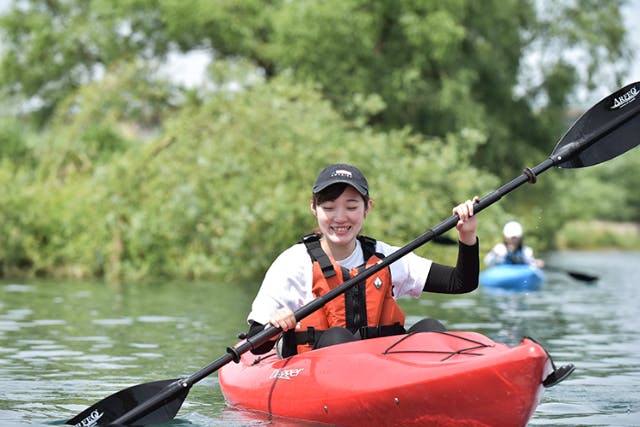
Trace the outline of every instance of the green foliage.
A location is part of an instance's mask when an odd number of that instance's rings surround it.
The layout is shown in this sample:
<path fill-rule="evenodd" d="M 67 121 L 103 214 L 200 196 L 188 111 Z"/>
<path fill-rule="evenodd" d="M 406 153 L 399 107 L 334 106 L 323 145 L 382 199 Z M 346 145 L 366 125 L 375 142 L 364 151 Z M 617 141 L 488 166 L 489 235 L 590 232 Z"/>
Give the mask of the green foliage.
<path fill-rule="evenodd" d="M 474 168 L 461 168 L 484 138 L 474 132 L 450 136 L 449 141 L 426 141 L 406 130 L 386 133 L 351 128 L 317 92 L 306 86 L 293 84 L 286 79 L 275 79 L 240 93 L 217 93 L 196 108 L 187 107 L 167 121 L 162 135 L 148 143 L 126 143 L 107 113 L 97 126 L 110 132 L 84 132 L 78 146 L 102 147 L 103 156 L 91 156 L 82 168 L 59 167 L 33 186 L 30 197 L 23 187 L 19 200 L 32 214 L 13 221 L 20 234 L 8 240 L 28 262 L 33 271 L 83 276 L 104 274 L 110 277 L 139 277 L 157 275 L 177 277 L 256 278 L 278 253 L 316 225 L 309 209 L 310 187 L 318 171 L 331 161 L 355 162 L 369 175 L 376 206 L 367 223 L 366 233 L 400 244 L 426 231 L 427 225 L 449 214 L 452 206 L 495 181 Z M 66 147 L 55 160 L 41 159 L 59 166 L 69 155 Z M 83 127 L 72 119 L 61 131 Z M 112 136 L 110 144 L 98 144 L 106 136 Z M 86 117 L 96 118 L 90 114 L 76 114 L 76 120 Z M 112 144 L 120 144 L 121 149 L 113 151 Z M 97 136 L 89 145 L 89 136 Z"/>
<path fill-rule="evenodd" d="M 553 144 L 566 129 L 565 112 L 576 90 L 595 82 L 602 66 L 626 57 L 618 3 L 505 1 L 340 1 L 128 0 L 122 1 L 28 0 L 15 3 L 1 19 L 0 91 L 13 104 L 0 124 L 0 265 L 3 273 L 140 278 L 150 276 L 250 279 L 258 278 L 277 254 L 315 226 L 309 208 L 310 187 L 319 169 L 339 160 L 359 165 L 370 179 L 375 206 L 365 225 L 365 233 L 400 246 L 450 215 L 452 206 L 474 195 L 484 195 L 547 156 Z M 484 211 L 479 232 L 484 249 L 490 247 L 506 220 L 516 218 L 526 226 L 528 243 L 541 248 L 553 247 L 555 232 L 570 220 L 597 218 L 638 221 L 638 157 L 629 155 L 607 166 L 581 171 L 562 171 Z M 204 85 L 187 90 L 157 77 L 168 51 L 210 49 L 213 60 Z M 566 48 L 588 53 L 587 75 L 560 55 L 546 55 L 534 68 L 522 63 L 526 51 L 563 52 Z M 420 252 L 445 262 L 455 257 L 448 249 L 431 245 Z"/>
<path fill-rule="evenodd" d="M 16 120 L 10 119 L 2 119 L 0 122 L 0 159 L 10 161 L 4 165 L 8 166 L 10 162 L 25 167 L 34 165 L 33 146 L 32 148 L 33 141 L 27 137 L 28 132 L 25 132 L 25 126 Z"/>
<path fill-rule="evenodd" d="M 572 174 L 573 179 L 560 182 L 559 192 L 570 194 L 570 198 L 564 196 L 560 202 L 562 205 L 560 211 L 566 220 L 574 218 L 603 218 L 615 221 L 640 221 L 639 198 L 637 191 L 624 191 L 624 189 L 630 190 L 640 185 L 640 178 L 637 172 L 640 165 L 640 156 L 637 149 L 627 154 L 603 164 L 586 169 L 582 169 L 574 171 L 559 171 L 564 174 Z"/>
<path fill-rule="evenodd" d="M 37 100 L 32 107 L 40 124 L 46 123 L 54 113 L 59 103 L 84 84 L 100 78 L 106 73 L 118 73 L 117 64 L 128 63 L 144 60 L 162 59 L 168 49 L 169 41 L 163 31 L 158 31 L 163 25 L 155 1 L 139 0 L 120 1 L 116 3 L 106 0 L 80 1 L 51 1 L 27 0 L 14 7 L 0 18 L 0 32 L 3 36 L 2 57 L 0 64 L 0 83 L 4 92 L 13 95 L 18 95 L 24 100 Z"/>

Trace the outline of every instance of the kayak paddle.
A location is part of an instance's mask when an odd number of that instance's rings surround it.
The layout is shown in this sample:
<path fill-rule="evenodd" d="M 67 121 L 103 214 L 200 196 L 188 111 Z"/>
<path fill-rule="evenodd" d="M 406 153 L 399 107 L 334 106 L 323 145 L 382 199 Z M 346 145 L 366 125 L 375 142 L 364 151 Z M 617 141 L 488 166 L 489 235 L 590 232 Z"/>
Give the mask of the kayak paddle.
<path fill-rule="evenodd" d="M 474 206 L 475 213 L 480 212 L 524 183 L 536 183 L 537 176 L 553 166 L 568 168 L 586 167 L 607 161 L 637 146 L 640 140 L 640 121 L 636 120 L 640 109 L 640 81 L 625 87 L 608 96 L 583 114 L 561 139 L 548 159 L 533 168 L 526 168 L 520 176 L 480 199 Z M 232 361 L 238 362 L 241 355 L 267 342 L 282 331 L 278 328 L 267 326 L 264 330 L 233 347 L 228 347 L 225 354 L 189 377 L 140 384 L 120 391 L 98 402 L 65 423 L 79 426 L 138 425 L 163 423 L 173 419 L 193 385 Z M 459 220 L 458 215 L 453 215 L 414 240 L 354 277 L 295 311 L 296 320 L 301 320 L 351 288 L 431 240 L 454 228 Z"/>
<path fill-rule="evenodd" d="M 568 275 L 574 279 L 588 283 L 590 283 L 598 280 L 600 278 L 597 276 L 573 270 L 567 270 L 562 268 L 554 267 L 546 267 L 545 265 L 544 270 L 551 271 L 560 272 Z"/>

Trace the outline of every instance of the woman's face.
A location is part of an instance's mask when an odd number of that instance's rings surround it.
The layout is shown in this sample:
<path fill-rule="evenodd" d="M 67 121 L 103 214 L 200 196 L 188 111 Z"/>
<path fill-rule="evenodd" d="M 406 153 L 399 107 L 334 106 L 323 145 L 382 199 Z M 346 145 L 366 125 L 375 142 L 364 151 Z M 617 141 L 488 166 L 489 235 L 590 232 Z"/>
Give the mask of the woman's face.
<path fill-rule="evenodd" d="M 508 250 L 510 251 L 514 251 L 520 246 L 521 238 L 512 236 L 512 237 L 505 238 L 505 244 Z"/>
<path fill-rule="evenodd" d="M 352 186 L 347 186 L 341 195 L 334 200 L 327 201 L 323 202 L 312 208 L 317 220 L 319 228 L 324 238 L 331 244 L 339 246 L 346 246 L 353 243 L 362 228 L 366 214 L 370 211 L 371 201 L 366 204 L 361 195 Z"/>

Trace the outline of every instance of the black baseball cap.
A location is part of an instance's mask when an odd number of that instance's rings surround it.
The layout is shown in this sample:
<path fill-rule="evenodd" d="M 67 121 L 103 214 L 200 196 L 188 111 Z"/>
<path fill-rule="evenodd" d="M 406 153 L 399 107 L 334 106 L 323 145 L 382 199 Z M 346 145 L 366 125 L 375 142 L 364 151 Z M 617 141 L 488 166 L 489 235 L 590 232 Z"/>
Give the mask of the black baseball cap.
<path fill-rule="evenodd" d="M 345 183 L 350 185 L 358 191 L 362 196 L 368 196 L 368 183 L 363 173 L 356 167 L 352 165 L 340 163 L 329 165 L 320 172 L 313 186 L 313 193 L 315 194 L 336 183 Z"/>

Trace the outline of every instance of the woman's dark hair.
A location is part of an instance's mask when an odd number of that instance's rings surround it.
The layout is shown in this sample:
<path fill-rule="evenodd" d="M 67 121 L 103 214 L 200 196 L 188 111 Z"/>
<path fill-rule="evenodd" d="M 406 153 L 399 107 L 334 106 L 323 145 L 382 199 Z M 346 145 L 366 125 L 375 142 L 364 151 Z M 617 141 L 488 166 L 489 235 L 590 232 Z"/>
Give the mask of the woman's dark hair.
<path fill-rule="evenodd" d="M 336 199 L 344 192 L 346 188 L 349 184 L 343 183 L 337 183 L 328 187 L 317 193 L 313 194 L 312 198 L 314 209 L 317 205 L 328 201 L 332 201 Z M 369 196 L 361 195 L 361 196 L 366 206 L 369 200 Z"/>

